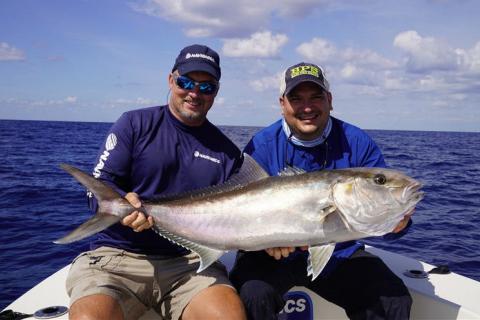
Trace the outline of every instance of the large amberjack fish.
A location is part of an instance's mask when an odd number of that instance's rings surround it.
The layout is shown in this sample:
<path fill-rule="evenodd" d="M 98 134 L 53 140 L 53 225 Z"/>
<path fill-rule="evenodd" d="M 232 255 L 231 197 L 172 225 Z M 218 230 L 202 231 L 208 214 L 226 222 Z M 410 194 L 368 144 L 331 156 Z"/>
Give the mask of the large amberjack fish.
<path fill-rule="evenodd" d="M 381 168 L 355 168 L 335 170 L 325 170 L 307 173 L 295 168 L 288 168 L 278 176 L 270 176 L 249 156 L 245 154 L 243 166 L 227 183 L 177 196 L 161 198 L 154 201 L 144 201 L 140 210 L 153 217 L 155 230 L 162 236 L 198 254 L 201 260 L 198 272 L 206 268 L 228 251 L 238 249 L 249 251 L 277 247 L 309 246 L 308 273 L 315 279 L 327 263 L 337 242 L 383 235 L 392 231 L 405 215 L 413 211 L 414 207 L 423 197 L 420 183 L 398 171 Z M 97 212 L 92 218 L 64 237 L 55 243 L 68 243 L 79 240 L 102 230 L 117 222 L 135 210 L 125 199 L 103 182 L 71 166 L 63 164 L 63 168 L 94 194 L 98 202 Z"/>

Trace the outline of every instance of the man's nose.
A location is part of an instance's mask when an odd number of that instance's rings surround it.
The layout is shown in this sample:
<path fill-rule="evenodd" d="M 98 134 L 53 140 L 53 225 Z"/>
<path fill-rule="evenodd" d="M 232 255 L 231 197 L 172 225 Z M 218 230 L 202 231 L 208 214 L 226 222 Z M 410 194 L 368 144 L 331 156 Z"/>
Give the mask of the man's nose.
<path fill-rule="evenodd" d="M 312 102 L 307 100 L 303 101 L 302 102 L 300 105 L 301 110 L 308 112 L 312 111 L 313 109 Z"/>
<path fill-rule="evenodd" d="M 200 93 L 200 90 L 198 85 L 195 85 L 193 89 L 189 90 L 189 95 L 193 97 L 198 97 Z"/>

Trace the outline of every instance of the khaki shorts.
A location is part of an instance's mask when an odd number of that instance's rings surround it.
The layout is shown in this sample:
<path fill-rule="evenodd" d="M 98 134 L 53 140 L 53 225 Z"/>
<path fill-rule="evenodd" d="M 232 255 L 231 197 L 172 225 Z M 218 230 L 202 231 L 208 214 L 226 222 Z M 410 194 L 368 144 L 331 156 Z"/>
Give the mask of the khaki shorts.
<path fill-rule="evenodd" d="M 148 309 L 153 308 L 164 319 L 178 319 L 191 299 L 202 290 L 210 286 L 219 284 L 232 286 L 229 282 L 225 266 L 217 261 L 201 273 L 196 273 L 199 264 L 199 257 L 194 253 L 179 257 L 151 256 L 132 253 L 118 249 L 106 247 L 102 247 L 95 250 L 80 254 L 72 263 L 66 283 L 67 291 L 70 297 L 71 304 L 80 298 L 94 294 L 106 294 L 117 300 L 122 308 L 126 319 L 137 319 Z"/>

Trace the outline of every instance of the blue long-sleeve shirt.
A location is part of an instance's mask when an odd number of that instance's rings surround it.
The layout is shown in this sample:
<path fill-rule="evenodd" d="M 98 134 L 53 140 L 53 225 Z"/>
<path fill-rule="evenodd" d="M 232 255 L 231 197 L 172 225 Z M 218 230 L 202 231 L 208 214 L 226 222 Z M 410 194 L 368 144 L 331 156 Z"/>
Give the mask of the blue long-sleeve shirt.
<path fill-rule="evenodd" d="M 114 187 L 122 196 L 129 192 L 136 192 L 142 201 L 163 196 L 179 194 L 225 182 L 240 164 L 240 150 L 221 131 L 208 121 L 198 127 L 186 126 L 174 117 L 167 106 L 162 106 L 135 110 L 124 113 L 110 129 L 103 147 L 101 148 L 93 174 L 99 179 Z M 150 229 L 135 233 L 131 228 L 117 223 L 98 234 L 91 243 L 92 250 L 101 246 L 108 246 L 145 254 L 176 255 L 184 254 L 186 250 L 163 238 Z M 96 211 L 96 201 L 91 201 L 92 210 Z"/>
<path fill-rule="evenodd" d="M 282 127 L 282 119 L 276 122 L 270 126 L 258 132 L 249 142 L 245 148 L 244 152 L 249 154 L 272 176 L 276 175 L 288 166 L 300 168 L 308 172 L 326 169 L 337 169 L 355 167 L 387 167 L 380 150 L 373 140 L 362 130 L 357 127 L 335 118 L 331 117 L 332 125 L 330 133 L 323 144 L 313 147 L 306 147 L 295 145 L 289 140 Z M 341 260 L 350 256 L 364 245 L 356 241 L 347 241 L 349 242 L 338 243 L 332 256 L 321 275 L 328 274 Z M 390 240 L 400 237 L 406 232 L 407 228 L 397 234 L 388 234 L 385 238 Z M 306 254 L 298 251 L 294 254 Z"/>

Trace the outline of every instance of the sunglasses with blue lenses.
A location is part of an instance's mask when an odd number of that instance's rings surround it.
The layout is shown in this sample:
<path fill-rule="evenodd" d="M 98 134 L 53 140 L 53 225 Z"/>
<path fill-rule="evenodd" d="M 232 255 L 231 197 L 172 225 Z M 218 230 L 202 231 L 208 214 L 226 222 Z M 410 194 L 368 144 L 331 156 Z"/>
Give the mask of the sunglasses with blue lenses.
<path fill-rule="evenodd" d="M 191 79 L 186 76 L 173 75 L 175 81 L 177 86 L 182 89 L 185 90 L 193 90 L 197 85 L 199 88 L 200 93 L 207 95 L 211 95 L 216 93 L 217 92 L 218 84 L 213 82 L 198 82 Z"/>

